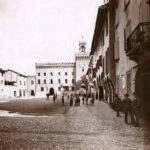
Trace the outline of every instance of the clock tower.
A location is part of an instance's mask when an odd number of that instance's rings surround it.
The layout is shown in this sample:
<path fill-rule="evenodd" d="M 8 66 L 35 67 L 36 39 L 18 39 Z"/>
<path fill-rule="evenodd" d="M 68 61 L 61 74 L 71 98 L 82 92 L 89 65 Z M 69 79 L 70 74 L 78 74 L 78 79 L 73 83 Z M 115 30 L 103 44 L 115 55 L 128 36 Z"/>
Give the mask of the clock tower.
<path fill-rule="evenodd" d="M 88 66 L 89 62 L 89 54 L 90 53 L 86 52 L 86 42 L 82 40 L 82 41 L 79 42 L 79 49 L 77 53 L 76 51 L 75 57 L 76 71 L 76 82 L 82 79 L 80 78 L 87 73 Z"/>

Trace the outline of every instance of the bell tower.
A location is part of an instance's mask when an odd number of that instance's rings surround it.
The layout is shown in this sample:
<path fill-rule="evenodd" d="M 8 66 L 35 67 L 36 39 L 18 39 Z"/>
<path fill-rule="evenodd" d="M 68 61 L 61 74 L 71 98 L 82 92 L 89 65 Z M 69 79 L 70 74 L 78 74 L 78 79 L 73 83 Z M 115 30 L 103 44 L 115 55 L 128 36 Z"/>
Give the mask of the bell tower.
<path fill-rule="evenodd" d="M 79 44 L 79 50 L 81 53 L 85 53 L 86 49 L 86 42 L 84 41 L 80 41 Z"/>
<path fill-rule="evenodd" d="M 79 41 L 79 48 L 77 53 L 76 51 L 75 57 L 76 71 L 76 82 L 82 79 L 80 78 L 83 77 L 83 75 L 85 75 L 87 71 L 89 62 L 89 53 L 86 52 L 86 41 L 83 40 L 83 36 L 81 41 Z"/>

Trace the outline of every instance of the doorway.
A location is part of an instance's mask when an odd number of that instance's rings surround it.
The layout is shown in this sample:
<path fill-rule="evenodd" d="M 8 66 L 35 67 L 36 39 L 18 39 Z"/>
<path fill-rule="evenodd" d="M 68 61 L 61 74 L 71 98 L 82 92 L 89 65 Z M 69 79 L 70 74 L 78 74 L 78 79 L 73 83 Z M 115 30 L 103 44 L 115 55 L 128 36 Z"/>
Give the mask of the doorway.
<path fill-rule="evenodd" d="M 54 93 L 54 89 L 52 88 L 51 87 L 49 91 L 50 95 L 53 95 Z"/>

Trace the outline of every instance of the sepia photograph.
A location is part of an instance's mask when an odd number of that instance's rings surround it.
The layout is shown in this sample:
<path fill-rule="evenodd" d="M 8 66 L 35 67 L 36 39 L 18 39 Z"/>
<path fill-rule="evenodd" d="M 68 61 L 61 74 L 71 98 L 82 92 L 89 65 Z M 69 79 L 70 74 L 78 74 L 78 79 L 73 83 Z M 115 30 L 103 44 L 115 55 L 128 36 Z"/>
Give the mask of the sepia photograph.
<path fill-rule="evenodd" d="M 0 150 L 150 150 L 150 0 L 0 0 Z"/>

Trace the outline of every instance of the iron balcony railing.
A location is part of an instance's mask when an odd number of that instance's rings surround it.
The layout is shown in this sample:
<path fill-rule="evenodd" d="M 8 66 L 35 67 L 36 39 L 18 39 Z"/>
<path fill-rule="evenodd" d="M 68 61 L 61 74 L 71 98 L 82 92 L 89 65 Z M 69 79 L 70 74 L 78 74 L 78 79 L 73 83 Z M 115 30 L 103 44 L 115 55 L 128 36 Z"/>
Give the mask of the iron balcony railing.
<path fill-rule="evenodd" d="M 136 48 L 138 44 L 142 44 L 144 42 L 148 41 L 150 38 L 150 22 L 142 22 L 144 23 L 139 23 L 136 28 L 135 28 L 131 34 L 127 39 L 127 46 L 126 51 L 127 53 L 131 51 L 132 49 Z"/>

